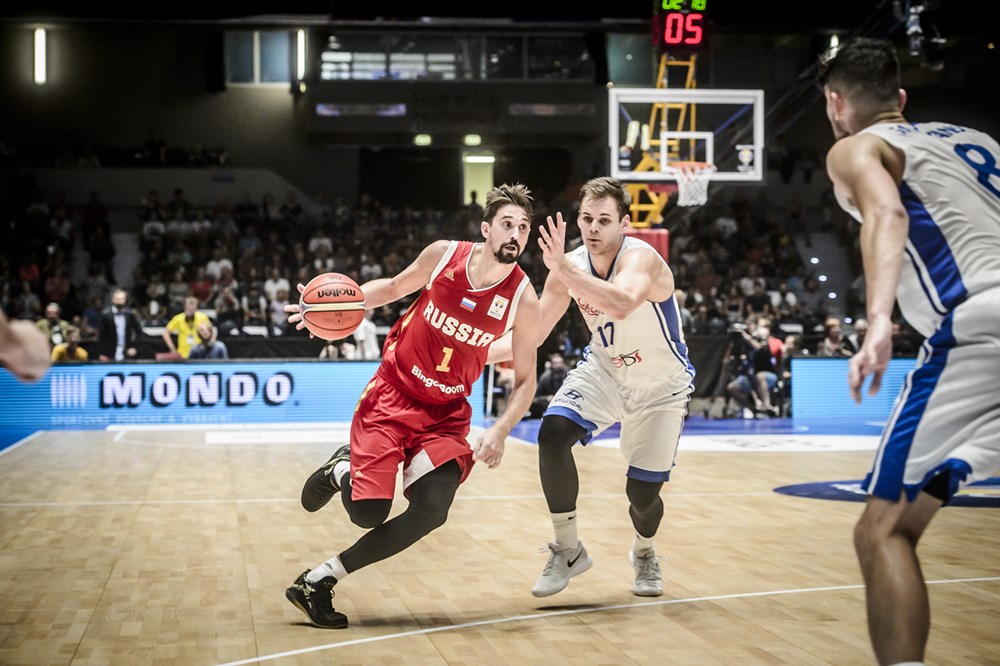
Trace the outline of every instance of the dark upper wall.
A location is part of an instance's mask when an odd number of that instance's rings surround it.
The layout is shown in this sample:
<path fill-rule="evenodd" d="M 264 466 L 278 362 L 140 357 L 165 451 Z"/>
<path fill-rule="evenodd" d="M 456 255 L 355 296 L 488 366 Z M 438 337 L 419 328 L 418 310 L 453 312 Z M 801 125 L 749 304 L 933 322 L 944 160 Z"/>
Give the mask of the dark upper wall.
<path fill-rule="evenodd" d="M 203 28 L 167 29 L 78 24 L 51 27 L 49 84 L 39 87 L 32 82 L 32 33 L 29 27 L 9 24 L 0 26 L 0 51 L 4 65 L 0 79 L 4 135 L 25 146 L 59 146 L 70 136 L 81 144 L 91 138 L 100 146 L 136 147 L 143 144 L 151 128 L 158 128 L 169 145 L 187 149 L 199 144 L 206 148 L 225 147 L 236 165 L 272 168 L 307 192 L 348 193 L 353 200 L 356 184 L 354 150 L 330 152 L 311 144 L 294 122 L 294 100 L 287 87 L 232 87 L 222 92 L 209 92 L 212 40 L 218 40 L 218 33 Z"/>
<path fill-rule="evenodd" d="M 492 131 L 516 148 L 562 146 L 573 153 L 572 178 L 589 177 L 595 164 L 606 165 L 606 91 L 597 82 L 536 82 L 516 84 L 348 83 L 312 86 L 304 97 L 291 95 L 287 86 L 228 87 L 220 92 L 220 28 L 196 24 L 180 25 L 72 23 L 49 26 L 50 83 L 42 88 L 32 83 L 32 24 L 0 23 L 0 133 L 19 144 L 58 147 L 69 133 L 80 143 L 93 138 L 99 145 L 140 146 L 153 126 L 161 131 L 168 144 L 180 147 L 225 147 L 236 165 L 271 168 L 306 192 L 354 201 L 362 179 L 358 172 L 362 148 L 379 145 L 402 145 L 411 133 L 450 124 L 456 131 Z M 699 62 L 699 87 L 765 89 L 769 108 L 801 82 L 799 76 L 816 59 L 816 39 L 807 35 L 769 36 L 738 34 L 719 35 Z M 903 83 L 911 89 L 910 116 L 969 123 L 998 134 L 992 98 L 999 83 L 996 52 L 967 50 L 943 72 L 929 72 L 910 62 Z M 315 101 L 405 98 L 422 117 L 400 121 L 318 121 L 311 112 Z M 789 126 L 782 138 L 790 145 L 825 151 L 831 140 L 820 100 L 807 84 L 803 95 L 789 104 Z M 593 115 L 511 120 L 502 114 L 510 101 L 594 106 Z"/>

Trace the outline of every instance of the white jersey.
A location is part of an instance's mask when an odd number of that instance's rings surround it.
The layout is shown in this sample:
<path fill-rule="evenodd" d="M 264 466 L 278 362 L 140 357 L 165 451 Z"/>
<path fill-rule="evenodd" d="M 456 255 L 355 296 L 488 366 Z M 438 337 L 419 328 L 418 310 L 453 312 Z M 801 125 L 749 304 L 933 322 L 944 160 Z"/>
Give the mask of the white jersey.
<path fill-rule="evenodd" d="M 904 153 L 906 163 L 899 192 L 909 217 L 909 230 L 903 266 L 897 293 L 897 300 L 903 316 L 924 337 L 931 336 L 948 313 L 971 296 L 1000 284 L 1000 147 L 993 138 L 977 130 L 940 122 L 923 123 L 886 123 L 869 126 L 861 132 L 876 135 Z M 861 221 L 858 209 L 845 206 L 845 210 Z"/>
<path fill-rule="evenodd" d="M 623 320 L 616 320 L 586 302 L 571 290 L 569 295 L 577 304 L 592 335 L 584 362 L 595 364 L 624 388 L 639 389 L 667 383 L 672 393 L 692 387 L 695 370 L 689 361 L 687 348 L 680 322 L 680 313 L 673 293 L 663 302 L 646 301 Z M 659 259 L 663 260 L 653 247 L 641 239 L 626 235 L 606 279 L 610 281 L 618 274 L 619 261 L 626 252 L 647 251 L 655 253 Z M 580 246 L 566 256 L 575 266 L 595 276 L 586 246 Z"/>

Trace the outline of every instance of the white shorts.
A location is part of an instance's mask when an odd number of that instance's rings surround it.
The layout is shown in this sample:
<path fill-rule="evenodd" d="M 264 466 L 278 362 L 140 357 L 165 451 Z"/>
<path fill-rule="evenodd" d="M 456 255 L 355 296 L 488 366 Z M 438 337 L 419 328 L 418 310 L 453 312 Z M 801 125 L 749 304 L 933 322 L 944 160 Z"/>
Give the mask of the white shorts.
<path fill-rule="evenodd" d="M 667 482 L 673 465 L 693 386 L 688 384 L 679 389 L 676 385 L 664 384 L 649 388 L 633 389 L 624 388 L 594 364 L 583 361 L 571 370 L 542 417 L 553 415 L 566 417 L 588 431 L 580 441 L 585 445 L 594 437 L 616 423 L 621 423 L 620 449 L 629 466 L 627 476 L 638 480 L 652 482 Z"/>
<path fill-rule="evenodd" d="M 862 486 L 871 494 L 895 502 L 904 489 L 911 502 L 927 484 L 937 477 L 931 493 L 947 502 L 963 486 L 989 477 L 1000 465 L 1000 288 L 994 288 L 971 297 L 952 311 L 922 347 L 915 367 L 907 376 L 882 437 L 873 467 Z"/>

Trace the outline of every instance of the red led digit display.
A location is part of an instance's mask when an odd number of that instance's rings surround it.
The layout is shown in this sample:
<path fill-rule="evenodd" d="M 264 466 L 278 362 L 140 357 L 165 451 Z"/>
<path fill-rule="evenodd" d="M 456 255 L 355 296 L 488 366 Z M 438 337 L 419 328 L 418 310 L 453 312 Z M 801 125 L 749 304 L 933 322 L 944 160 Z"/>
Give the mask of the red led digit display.
<path fill-rule="evenodd" d="M 702 24 L 705 15 L 698 13 L 690 13 L 672 12 L 665 15 L 662 39 L 664 45 L 672 46 L 681 45 L 689 47 L 697 47 L 702 44 L 704 36 Z"/>
<path fill-rule="evenodd" d="M 661 0 L 653 18 L 653 43 L 662 50 L 682 50 L 693 51 L 700 50 L 707 46 L 708 16 L 707 0 Z"/>

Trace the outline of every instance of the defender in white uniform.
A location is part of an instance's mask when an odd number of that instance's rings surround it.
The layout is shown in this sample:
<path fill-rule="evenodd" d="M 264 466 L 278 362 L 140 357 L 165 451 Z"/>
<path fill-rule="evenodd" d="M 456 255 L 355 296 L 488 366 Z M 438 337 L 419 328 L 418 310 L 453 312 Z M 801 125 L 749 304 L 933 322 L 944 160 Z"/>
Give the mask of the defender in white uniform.
<path fill-rule="evenodd" d="M 929 628 L 929 603 L 916 552 L 916 544 L 935 514 L 962 486 L 989 477 L 1000 465 L 1000 194 L 1000 144 L 980 131 L 947 123 L 911 123 L 901 114 L 907 96 L 899 86 L 899 65 L 894 45 L 883 40 L 857 39 L 842 47 L 820 70 L 828 117 L 837 140 L 827 156 L 827 168 L 841 206 L 861 222 L 861 245 L 868 292 L 867 303 L 869 331 L 861 350 L 850 359 L 849 388 L 859 403 L 864 379 L 872 377 L 869 395 L 877 392 L 892 352 L 892 313 L 896 302 L 907 321 L 926 338 L 915 366 L 900 392 L 865 484 L 870 497 L 855 531 L 855 544 L 867 587 L 867 609 L 871 639 L 880 664 L 922 664 Z"/>
<path fill-rule="evenodd" d="M 560 213 L 539 230 L 543 259 L 549 271 L 541 297 L 540 343 L 544 341 L 568 308 L 575 301 L 593 336 L 582 361 L 571 371 L 544 413 L 538 436 L 541 482 L 556 533 L 547 565 L 532 592 L 541 598 L 564 590 L 570 578 L 589 569 L 593 563 L 577 536 L 576 505 L 579 481 L 572 450 L 577 441 L 584 444 L 612 425 L 621 423 L 621 451 L 629 465 L 625 487 L 634 534 L 630 558 L 635 568 L 634 593 L 641 596 L 662 595 L 662 581 L 653 541 L 664 511 L 659 492 L 670 476 L 696 373 L 689 360 L 674 292 L 673 274 L 664 259 L 648 243 L 625 234 L 629 221 L 630 200 L 626 190 L 614 179 L 602 177 L 587 182 L 581 190 L 578 223 L 584 244 L 566 255 L 564 250 L 566 225 Z M 507 356 L 501 344 L 495 344 L 490 358 L 501 361 Z"/>

